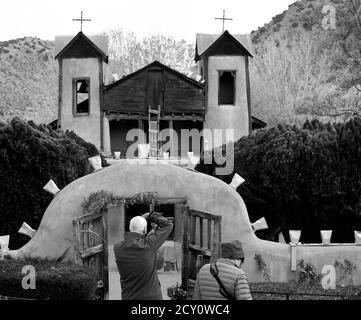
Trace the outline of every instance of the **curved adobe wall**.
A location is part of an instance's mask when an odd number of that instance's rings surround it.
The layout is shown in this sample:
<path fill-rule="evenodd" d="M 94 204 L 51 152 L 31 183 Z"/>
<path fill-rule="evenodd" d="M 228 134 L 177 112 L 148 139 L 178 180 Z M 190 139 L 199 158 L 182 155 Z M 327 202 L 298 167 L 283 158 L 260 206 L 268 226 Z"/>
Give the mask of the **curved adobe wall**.
<path fill-rule="evenodd" d="M 250 281 L 264 281 L 254 259 L 256 253 L 260 254 L 270 268 L 272 281 L 288 281 L 291 276 L 290 266 L 291 262 L 290 245 L 259 240 L 252 231 L 246 207 L 238 193 L 225 183 L 214 177 L 194 172 L 158 161 L 151 161 L 144 165 L 145 160 L 124 160 L 119 163 L 79 179 L 67 186 L 57 194 L 47 209 L 38 230 L 33 238 L 15 254 L 35 257 L 62 258 L 66 260 L 72 260 L 74 256 L 73 247 L 73 228 L 72 221 L 82 214 L 81 202 L 91 193 L 101 189 L 108 191 L 120 196 L 129 197 L 141 192 L 157 191 L 159 197 L 183 197 L 187 199 L 189 206 L 193 209 L 222 216 L 222 242 L 238 239 L 243 243 L 246 255 L 246 261 L 244 267 Z M 304 259 L 321 268 L 325 264 L 333 264 L 336 258 L 341 261 L 345 258 L 361 264 L 361 247 L 354 246 L 344 247 L 297 247 L 297 259 Z M 354 279 L 355 283 L 361 283 L 360 273 L 357 269 Z"/>

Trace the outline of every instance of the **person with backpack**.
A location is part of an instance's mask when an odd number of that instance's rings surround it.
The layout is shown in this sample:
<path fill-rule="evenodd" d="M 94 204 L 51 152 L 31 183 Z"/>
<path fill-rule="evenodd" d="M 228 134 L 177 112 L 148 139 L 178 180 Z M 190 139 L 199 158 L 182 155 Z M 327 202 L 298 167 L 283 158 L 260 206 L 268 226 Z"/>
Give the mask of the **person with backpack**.
<path fill-rule="evenodd" d="M 241 268 L 244 261 L 244 253 L 242 243 L 237 240 L 231 242 L 221 244 L 221 257 L 214 263 L 204 265 L 200 270 L 197 276 L 194 292 L 193 300 L 252 300 L 247 278 L 245 273 Z"/>

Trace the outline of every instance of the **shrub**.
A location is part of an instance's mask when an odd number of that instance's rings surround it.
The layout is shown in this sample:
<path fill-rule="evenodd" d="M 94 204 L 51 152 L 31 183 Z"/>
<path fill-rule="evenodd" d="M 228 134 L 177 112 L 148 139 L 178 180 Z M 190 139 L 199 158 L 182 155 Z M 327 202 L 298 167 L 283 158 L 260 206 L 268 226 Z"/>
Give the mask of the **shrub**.
<path fill-rule="evenodd" d="M 26 243 L 29 239 L 17 232 L 24 220 L 34 228 L 38 227 L 42 218 L 43 214 L 53 197 L 43 190 L 43 186 L 52 178 L 60 189 L 64 187 L 71 182 L 87 174 L 91 173 L 92 169 L 87 158 L 98 154 L 96 147 L 86 142 L 72 132 L 56 131 L 45 125 L 37 125 L 32 122 L 26 122 L 15 118 L 7 124 L 0 122 L 0 229 L 0 234 L 10 234 L 10 247 L 14 249 Z"/>
<path fill-rule="evenodd" d="M 284 13 L 279 14 L 272 18 L 272 22 L 275 24 L 276 24 L 283 21 L 283 20 L 286 15 L 287 11 L 282 12 Z"/>
<path fill-rule="evenodd" d="M 234 172 L 228 176 L 216 176 L 229 184 L 235 172 L 240 175 L 247 181 L 237 189 L 245 202 L 252 222 L 264 216 L 269 226 L 267 237 L 277 228 L 281 228 L 286 241 L 289 241 L 288 229 L 302 229 L 301 242 L 321 242 L 320 230 L 333 229 L 332 242 L 354 242 L 353 230 L 361 229 L 361 220 L 360 216 L 361 208 L 361 170 L 360 166 L 361 156 L 361 119 L 357 118 L 345 123 L 331 124 L 323 124 L 318 121 L 306 122 L 302 128 L 287 125 L 266 129 L 259 130 L 247 137 L 242 138 L 234 144 Z M 202 161 L 196 170 L 213 175 L 216 164 L 206 165 Z"/>
<path fill-rule="evenodd" d="M 321 280 L 321 274 L 317 272 L 315 267 L 310 263 L 305 263 L 304 260 L 300 260 L 299 262 L 298 260 L 297 266 L 299 267 L 298 274 L 298 282 L 300 283 L 305 282 L 309 282 L 312 284 L 316 284 L 320 282 Z"/>
<path fill-rule="evenodd" d="M 0 295 L 5 296 L 29 299 L 34 299 L 43 300 L 47 299 L 54 300 L 87 300 L 95 298 L 96 280 L 96 274 L 88 268 L 78 265 L 67 263 L 62 263 L 50 260 L 32 259 L 28 259 L 24 261 L 10 259 L 0 260 Z M 24 266 L 33 266 L 35 269 L 35 282 L 36 288 L 25 290 L 22 286 L 22 281 L 26 274 L 23 274 L 22 271 Z"/>

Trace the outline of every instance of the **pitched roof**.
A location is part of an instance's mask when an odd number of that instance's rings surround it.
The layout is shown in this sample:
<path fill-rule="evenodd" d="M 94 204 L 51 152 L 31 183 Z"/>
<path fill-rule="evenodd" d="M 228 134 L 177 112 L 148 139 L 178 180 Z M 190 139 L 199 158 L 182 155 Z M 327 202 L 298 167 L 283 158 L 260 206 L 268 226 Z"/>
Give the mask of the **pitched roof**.
<path fill-rule="evenodd" d="M 55 36 L 55 47 L 54 54 L 56 59 L 63 55 L 80 37 L 87 42 L 103 59 L 106 63 L 108 60 L 108 37 L 99 35 L 87 37 L 84 33 L 80 31 L 76 36 Z"/>
<path fill-rule="evenodd" d="M 244 49 L 248 55 L 253 56 L 253 49 L 252 42 L 249 35 L 246 34 L 242 35 L 231 35 L 227 30 L 220 34 L 196 34 L 196 61 L 210 48 L 215 44 L 217 40 L 227 35 L 231 37 L 239 44 L 240 48 Z"/>
<path fill-rule="evenodd" d="M 204 88 L 204 85 L 189 77 L 167 66 L 156 60 L 151 63 L 140 69 L 130 74 L 129 74 L 118 80 L 105 86 L 104 89 L 107 90 L 118 84 L 123 82 L 132 77 L 140 73 L 153 67 L 157 66 L 170 72 L 182 78 L 188 82 L 200 88 Z"/>

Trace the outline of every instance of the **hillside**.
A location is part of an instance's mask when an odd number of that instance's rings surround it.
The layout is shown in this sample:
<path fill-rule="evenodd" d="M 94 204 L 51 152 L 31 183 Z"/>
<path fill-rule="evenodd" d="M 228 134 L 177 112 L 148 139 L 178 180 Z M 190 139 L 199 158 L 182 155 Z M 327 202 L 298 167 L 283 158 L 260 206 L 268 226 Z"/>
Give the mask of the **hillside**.
<path fill-rule="evenodd" d="M 332 0 L 328 1 L 322 0 L 299 0 L 290 5 L 288 9 L 272 18 L 272 20 L 251 33 L 252 41 L 258 52 L 262 52 L 265 47 L 272 44 L 278 47 L 282 41 L 289 41 L 300 36 L 300 34 L 305 34 L 309 35 L 321 29 L 323 16 L 322 9 L 325 5 L 330 4 L 336 7 L 341 0 Z"/>
<path fill-rule="evenodd" d="M 277 15 L 269 22 L 251 33 L 255 54 L 251 64 L 252 98 L 252 114 L 272 125 L 280 123 L 299 124 L 311 116 L 328 120 L 340 117 L 343 119 L 361 113 L 361 105 L 359 106 L 361 91 L 361 53 L 359 49 L 361 45 L 361 6 L 359 0 L 342 1 L 338 0 L 299 0 L 289 6 L 287 10 Z M 37 122 L 50 122 L 57 118 L 57 64 L 53 56 L 54 43 L 36 38 L 27 37 L 0 43 L 0 121 L 16 116 Z M 161 35 L 153 35 L 140 40 L 132 33 L 127 33 L 120 30 L 109 31 L 109 64 L 106 70 L 106 78 L 109 82 L 112 74 L 116 73 L 121 76 L 131 73 L 156 59 L 190 76 L 194 76 L 196 69 L 194 63 L 194 44 Z M 337 30 L 323 30 L 322 25 L 323 16 L 322 8 L 330 3 L 337 8 Z M 356 5 L 356 13 L 352 12 L 350 5 Z"/>
<path fill-rule="evenodd" d="M 361 114 L 360 96 L 361 92 L 361 53 L 359 49 L 361 45 L 361 2 L 357 0 L 300 0 L 290 5 L 288 9 L 277 15 L 269 22 L 251 33 L 253 45 L 256 53 L 251 69 L 253 112 L 269 124 L 287 123 L 292 124 L 302 124 L 306 119 L 317 118 L 324 121 L 343 121 Z M 334 16 L 334 28 L 326 28 L 327 17 L 332 16 L 327 8 L 333 7 Z"/>
<path fill-rule="evenodd" d="M 29 120 L 33 120 L 37 122 L 50 122 L 56 118 L 57 114 L 57 64 L 54 60 L 53 55 L 53 43 L 36 38 L 30 37 L 0 42 L 0 119 L 5 120 L 17 116 Z"/>

